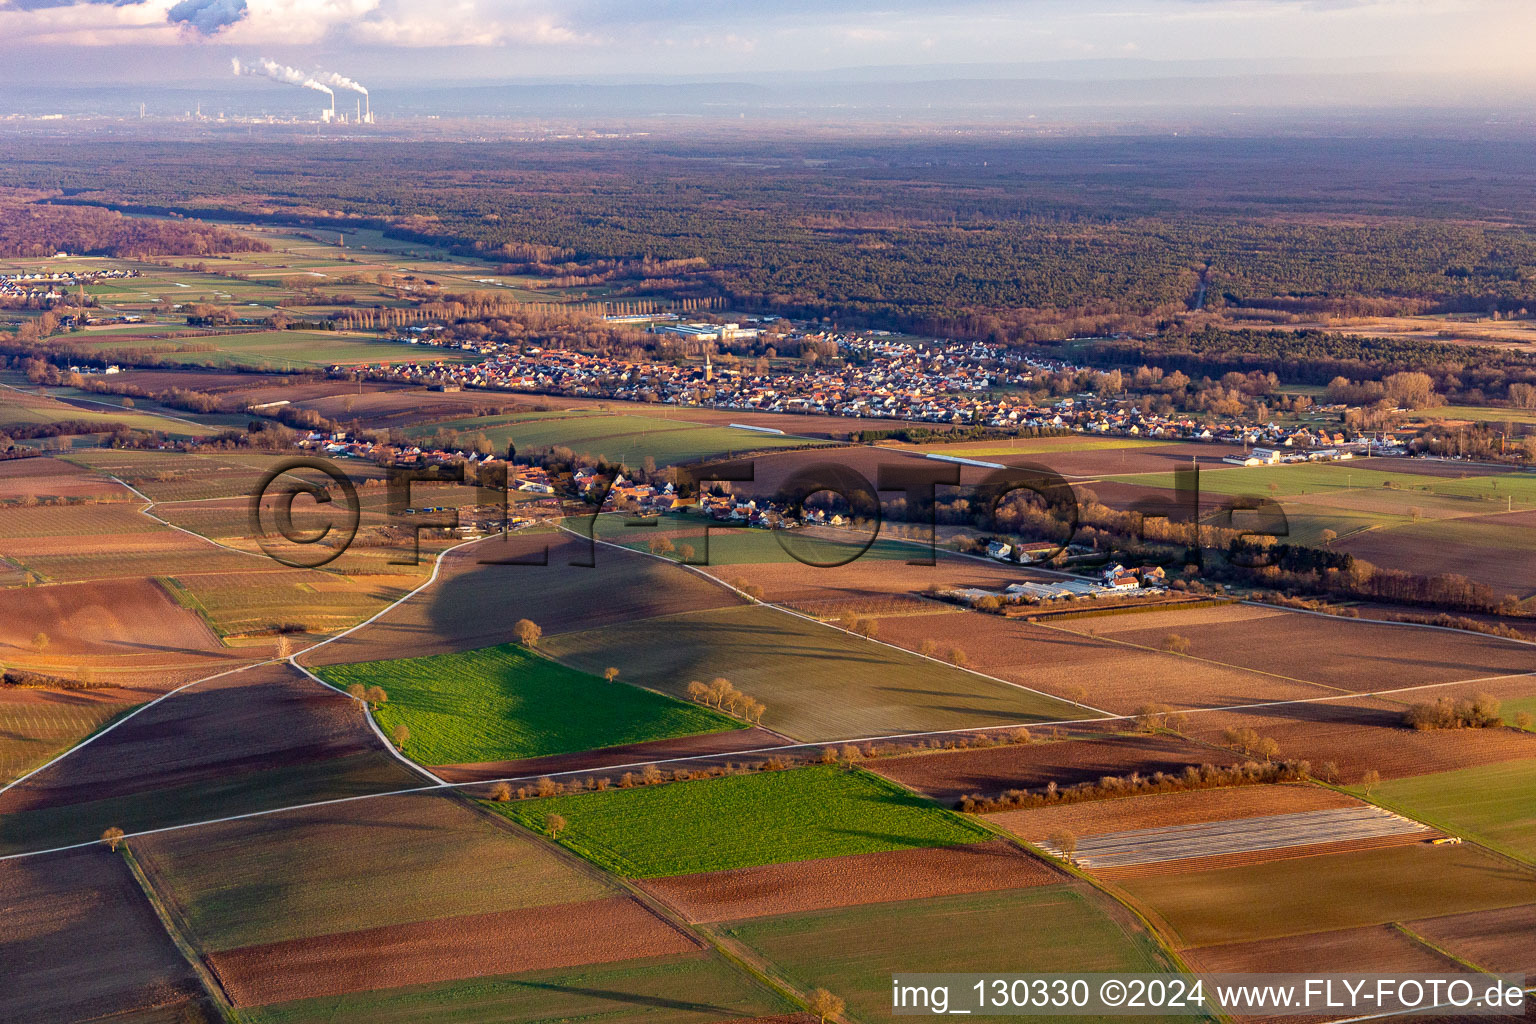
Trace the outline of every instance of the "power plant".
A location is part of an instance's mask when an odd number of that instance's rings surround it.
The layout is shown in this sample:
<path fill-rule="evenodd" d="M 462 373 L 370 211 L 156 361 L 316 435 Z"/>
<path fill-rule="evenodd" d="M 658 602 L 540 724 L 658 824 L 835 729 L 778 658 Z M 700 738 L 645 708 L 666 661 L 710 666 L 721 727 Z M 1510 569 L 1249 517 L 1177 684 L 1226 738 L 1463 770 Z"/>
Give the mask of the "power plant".
<path fill-rule="evenodd" d="M 308 73 L 263 57 L 254 62 L 243 62 L 237 58 L 231 59 L 233 74 L 267 78 L 276 81 L 320 92 L 329 96 L 329 105 L 320 111 L 320 120 L 324 123 L 348 123 L 344 113 L 338 118 L 335 102 L 335 89 L 339 88 L 360 94 L 355 123 L 374 124 L 368 90 L 361 83 L 335 72 L 319 71 Z"/>

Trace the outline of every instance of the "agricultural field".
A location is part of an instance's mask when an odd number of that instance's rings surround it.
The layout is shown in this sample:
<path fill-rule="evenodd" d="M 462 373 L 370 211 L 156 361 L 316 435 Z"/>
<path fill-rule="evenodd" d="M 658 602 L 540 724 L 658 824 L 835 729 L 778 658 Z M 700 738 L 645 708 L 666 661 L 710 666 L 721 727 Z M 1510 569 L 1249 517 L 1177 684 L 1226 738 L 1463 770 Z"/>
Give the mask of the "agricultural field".
<path fill-rule="evenodd" d="M 553 1020 L 600 1020 L 608 1024 L 709 1024 L 726 1019 L 749 1019 L 787 1013 L 793 1008 L 787 1001 L 715 953 L 693 954 L 472 979 L 285 1002 L 244 1010 L 244 1017 L 254 1024 L 407 1024 L 427 1018 L 445 1024 L 533 1024 Z"/>
<path fill-rule="evenodd" d="M 496 804 L 495 809 L 530 828 L 543 829 L 546 815 L 558 814 L 568 821 L 558 841 L 604 868 L 630 878 L 654 878 L 844 855 L 973 843 L 990 838 L 991 832 L 869 773 L 826 766 L 743 775 Z"/>
<path fill-rule="evenodd" d="M 355 684 L 384 687 L 390 698 L 375 714 L 386 732 L 402 725 L 410 729 L 404 752 L 422 763 L 437 764 L 514 760 L 740 728 L 745 724 L 717 712 L 620 681 L 613 683 L 510 645 L 422 658 L 326 666 L 318 672 L 328 682 L 343 689 Z M 580 716 L 571 713 L 573 707 L 582 709 Z"/>
<path fill-rule="evenodd" d="M 282 331 L 267 330 L 249 333 L 224 333 L 161 343 L 176 346 L 172 351 L 155 353 L 158 359 L 176 363 L 222 367 L 240 366 L 261 369 L 281 370 L 414 361 L 420 354 L 403 344 L 379 340 L 376 336 L 344 332 Z M 109 359 L 117 343 L 108 337 L 93 345 Z M 433 361 L 458 362 L 458 353 L 439 350 L 433 353 Z"/>
<path fill-rule="evenodd" d="M 168 937 L 123 860 L 99 848 L 0 864 L 0 905 L 5 908 L 6 985 L 0 986 L 0 1016 L 7 1020 L 59 1024 L 130 1013 L 152 1019 L 157 1012 L 166 1021 L 210 1022 L 218 1019 L 189 966 Z"/>
<path fill-rule="evenodd" d="M 1314 699 L 1339 695 L 1341 690 L 1287 675 L 1266 674 L 1223 662 L 1202 661 L 1154 649 L 1131 647 L 1115 642 L 1112 637 L 1095 635 L 1106 623 L 1133 622 L 1163 614 L 1200 616 L 1197 609 L 1177 612 L 1149 612 L 1038 623 L 969 611 L 885 616 L 878 618 L 879 639 L 916 652 L 929 645 L 943 656 L 957 648 L 976 670 L 1074 701 L 1092 709 L 1129 716 L 1150 702 L 1180 708 L 1212 708 L 1274 701 Z M 1081 708 L 1072 718 L 1093 717 Z"/>
<path fill-rule="evenodd" d="M 724 677 L 767 706 L 763 726 L 806 741 L 858 738 L 873 735 L 1097 717 L 1094 713 L 1051 697 L 860 637 L 781 611 L 758 605 L 679 614 L 561 634 L 544 640 L 544 648 L 557 659 L 589 672 L 601 672 L 606 665 L 618 665 L 623 679 L 682 696 L 689 681 Z"/>
<path fill-rule="evenodd" d="M 728 921 L 875 903 L 886 903 L 967 893 L 986 892 L 1060 883 L 1066 876 L 1004 839 L 985 842 L 840 856 L 645 880 L 641 887 L 697 923 Z"/>
<path fill-rule="evenodd" d="M 253 820 L 165 834 L 132 841 L 136 856 L 189 939 L 206 951 L 221 951 L 390 925 L 604 899 L 620 891 L 591 873 L 574 868 L 536 839 L 507 827 L 451 795 L 427 793 L 376 798 L 338 807 L 290 811 Z"/>
<path fill-rule="evenodd" d="M 1371 799 L 1469 837 L 1488 848 L 1536 864 L 1536 790 L 1536 757 L 1391 780 L 1371 789 Z"/>
<path fill-rule="evenodd" d="M 202 682 L 143 710 L 91 744 L 0 795 L 0 851 L 10 853 L 94 840 L 109 826 L 137 830 L 324 799 L 380 792 L 417 784 L 421 777 L 378 748 L 355 703 L 306 679 L 284 666 L 267 664 Z"/>
<path fill-rule="evenodd" d="M 1130 918 L 1081 882 L 994 892 L 871 905 L 759 919 L 725 926 L 725 933 L 764 958 L 802 990 L 825 985 L 846 1000 L 850 1018 L 861 1022 L 890 1019 L 892 971 L 963 972 L 980 970 L 980 964 L 1008 964 L 1010 971 L 1047 973 L 1084 971 L 1171 972 L 1171 962 Z"/>
<path fill-rule="evenodd" d="M 38 767 L 107 724 L 120 714 L 144 699 L 146 695 L 113 687 L 84 691 L 30 690 L 17 687 L 0 688 L 0 784 L 5 784 Z"/>
<path fill-rule="evenodd" d="M 1373 691 L 1528 674 L 1536 665 L 1531 646 L 1488 635 L 1430 630 L 1343 617 L 1307 615 L 1270 606 L 1228 605 L 1217 607 L 1100 617 L 1064 621 L 1055 627 L 1153 651 L 1163 649 L 1171 635 L 1185 639 L 1186 659 L 1264 674 L 1268 677 L 1343 691 Z"/>
<path fill-rule="evenodd" d="M 410 431 L 417 438 L 427 439 L 440 430 L 458 430 L 485 436 L 498 451 L 513 443 L 522 452 L 560 447 L 639 468 L 648 457 L 661 466 L 782 448 L 798 448 L 825 442 L 706 424 L 668 416 L 632 414 L 620 411 L 602 412 L 584 411 L 569 413 L 460 419 L 429 424 Z"/>
<path fill-rule="evenodd" d="M 1174 736 L 1128 735 L 1057 740 L 915 754 L 874 761 L 873 770 L 948 805 L 969 794 L 991 796 L 1013 788 L 1039 788 L 1055 781 L 1060 787 L 1095 781 L 1107 775 L 1122 775 L 1139 770 L 1146 776 L 1160 770 L 1174 775 L 1190 764 L 1214 763 L 1222 765 L 1238 759 L 1236 755 L 1195 744 Z"/>
<path fill-rule="evenodd" d="M 1201 947 L 1366 926 L 1472 910 L 1486 910 L 1530 903 L 1536 890 L 1536 873 L 1513 867 L 1509 862 L 1470 845 L 1438 846 L 1423 843 L 1306 858 L 1276 860 L 1252 865 L 1138 876 L 1117 883 L 1140 904 L 1149 908 L 1185 945 Z"/>
<path fill-rule="evenodd" d="M 1193 739 L 1220 745 L 1231 730 L 1249 730 L 1276 742 L 1282 758 L 1308 760 L 1318 770 L 1336 770 L 1341 782 L 1356 783 L 1367 771 L 1375 771 L 1388 780 L 1536 756 L 1536 735 L 1509 729 L 1468 729 L 1417 731 L 1403 726 L 1401 718 L 1409 705 L 1401 701 L 1372 698 L 1354 699 L 1192 715 L 1183 731 Z M 1432 700 L 1440 695 L 1438 688 L 1401 695 L 1414 700 Z M 1470 690 L 1490 689 L 1481 683 Z"/>
<path fill-rule="evenodd" d="M 100 406 L 68 403 L 50 396 L 3 385 L 0 389 L 0 433 L 8 428 L 35 427 L 70 421 L 88 423 L 105 432 L 121 427 L 183 438 L 206 434 L 209 430 L 194 421 L 145 412 L 111 409 Z"/>

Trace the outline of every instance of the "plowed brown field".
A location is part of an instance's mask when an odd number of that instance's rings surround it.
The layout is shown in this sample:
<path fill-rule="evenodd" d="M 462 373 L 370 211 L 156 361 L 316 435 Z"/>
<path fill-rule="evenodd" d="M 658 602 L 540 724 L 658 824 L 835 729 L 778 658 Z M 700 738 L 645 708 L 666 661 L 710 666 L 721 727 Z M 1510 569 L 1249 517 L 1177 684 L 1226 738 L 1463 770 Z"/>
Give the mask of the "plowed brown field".
<path fill-rule="evenodd" d="M 25 497 L 80 497 L 130 499 L 134 497 L 126 488 L 102 476 L 76 466 L 47 457 L 0 461 L 0 500 Z"/>
<path fill-rule="evenodd" d="M 642 886 L 679 910 L 692 922 L 716 922 L 849 906 L 1051 884 L 1065 880 L 1065 875 L 1002 839 L 972 845 L 855 855 L 649 880 Z"/>
<path fill-rule="evenodd" d="M 1224 758 L 1221 753 L 1169 736 L 1126 736 L 1122 737 L 1044 742 L 889 758 L 870 762 L 870 767 L 881 774 L 943 802 L 952 802 L 967 794 L 996 794 L 1008 789 L 1041 787 L 1053 781 L 1063 787 L 1139 770 L 1144 776 L 1157 771 L 1180 772 L 1186 765 L 1207 763 L 1226 764 L 1240 759 L 1235 754 Z"/>
<path fill-rule="evenodd" d="M 203 997 L 191 971 L 174 946 L 121 858 L 99 847 L 47 857 L 0 863 L 0 952 L 6 981 L 0 985 L 0 1019 L 37 1024 L 79 1021 L 113 1013 L 182 1007 L 194 1010 Z"/>
<path fill-rule="evenodd" d="M 1497 972 L 1536 974 L 1536 904 L 1518 907 L 1456 915 L 1412 922 L 1410 927 L 1433 942 L 1485 969 Z"/>
<path fill-rule="evenodd" d="M 1060 623 L 1065 628 L 1086 633 L 1090 627 L 1101 636 L 1156 649 L 1172 632 L 1188 639 L 1190 656 L 1359 692 L 1536 671 L 1536 648 L 1492 636 L 1387 624 L 1247 605 L 1104 617 Z"/>
<path fill-rule="evenodd" d="M 974 612 L 894 616 L 879 619 L 879 639 L 917 651 L 925 640 L 935 642 L 941 652 L 957 646 L 965 653 L 974 669 L 1061 697 L 1081 690 L 1084 703 L 1118 714 L 1131 714 L 1147 703 L 1162 703 L 1184 708 L 1216 707 L 1272 700 L 1304 699 L 1338 694 L 1337 689 L 1210 664 L 1157 651 L 1141 650 L 1083 634 L 1121 616 L 1069 621 L 1056 628 Z M 1127 620 L 1172 613 L 1138 613 L 1122 616 Z"/>
<path fill-rule="evenodd" d="M 78 667 L 80 659 L 108 659 L 115 670 L 189 661 L 209 664 L 230 656 L 206 624 L 191 612 L 172 601 L 162 588 L 148 580 L 124 580 L 0 590 L 0 658 L 10 664 L 38 665 L 58 662 Z M 46 648 L 38 649 L 33 639 L 41 632 L 49 638 Z"/>
<path fill-rule="evenodd" d="M 1356 806 L 1361 802 L 1347 795 L 1314 785 L 1256 785 L 1140 796 L 1003 812 L 988 816 L 990 822 L 1029 841 L 1042 840 L 1058 829 L 1065 829 L 1080 837 L 1096 834 Z"/>
<path fill-rule="evenodd" d="M 738 605 L 742 600 L 707 579 L 641 554 L 598 545 L 595 569 L 568 565 L 593 555 L 585 543 L 562 532 L 514 536 L 510 544 L 492 540 L 464 547 L 445 557 L 436 584 L 355 633 L 324 648 L 305 663 L 326 664 L 428 655 L 493 645 L 514 640 L 512 625 L 525 616 L 540 625 L 546 635 L 631 621 L 655 616 Z M 482 565 L 480 560 L 525 557 L 541 553 L 548 544 L 548 565 Z"/>
<path fill-rule="evenodd" d="M 703 945 L 627 896 L 610 899 L 437 920 L 236 949 L 207 956 L 206 960 L 236 1005 L 246 1006 L 491 975 L 517 973 L 696 951 Z"/>
<path fill-rule="evenodd" d="M 1342 782 L 1356 782 L 1365 771 L 1375 769 L 1385 778 L 1410 776 L 1536 756 L 1536 735 L 1506 728 L 1414 731 L 1399 724 L 1406 705 L 1377 698 L 1361 698 L 1348 700 L 1191 715 L 1184 730 L 1193 737 L 1219 743 L 1225 729 L 1250 729 L 1276 741 L 1282 758 L 1309 760 L 1315 771 L 1330 762 L 1337 767 Z M 1419 699 L 1432 699 L 1437 690 L 1428 691 Z"/>
<path fill-rule="evenodd" d="M 1463 969 L 1453 961 L 1416 942 L 1391 925 L 1378 925 L 1250 942 L 1213 946 L 1187 951 L 1186 956 L 1198 970 L 1216 973 L 1304 973 L 1308 972 L 1419 973 L 1458 971 Z"/>
<path fill-rule="evenodd" d="M 378 751 L 378 745 L 351 699 L 315 684 L 282 664 L 252 668 L 190 688 L 140 713 L 105 737 L 71 755 L 68 760 L 0 796 L 0 814 L 129 795 L 165 788 L 231 780 L 236 774 Z"/>

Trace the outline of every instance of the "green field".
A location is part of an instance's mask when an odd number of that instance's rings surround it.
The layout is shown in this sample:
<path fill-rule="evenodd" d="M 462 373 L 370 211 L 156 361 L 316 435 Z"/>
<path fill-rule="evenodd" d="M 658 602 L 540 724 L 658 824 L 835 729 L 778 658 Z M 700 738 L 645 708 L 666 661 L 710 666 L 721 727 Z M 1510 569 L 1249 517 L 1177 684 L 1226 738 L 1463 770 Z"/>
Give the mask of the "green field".
<path fill-rule="evenodd" d="M 225 334 L 178 340 L 132 342 L 106 337 L 86 341 L 106 358 L 116 349 L 169 345 L 184 347 L 183 351 L 157 352 L 155 358 L 172 362 L 224 367 L 237 366 L 275 369 L 421 360 L 455 362 L 461 361 L 460 353 L 449 350 L 423 350 L 400 343 L 382 341 L 371 335 L 286 330 Z"/>
<path fill-rule="evenodd" d="M 1455 419 L 1462 419 L 1494 423 L 1518 423 L 1523 424 L 1536 423 L 1536 410 L 1479 406 L 1447 405 L 1423 411 L 1428 418 Z"/>
<path fill-rule="evenodd" d="M 557 813 L 569 821 L 558 841 L 601 866 L 629 878 L 660 877 L 843 855 L 979 842 L 993 834 L 967 820 L 868 772 L 820 766 L 489 805 L 531 828 L 542 828 L 546 813 Z"/>
<path fill-rule="evenodd" d="M 134 841 L 134 850 L 191 941 L 206 952 L 396 924 L 598 899 L 614 895 L 614 888 L 570 863 L 537 839 L 500 825 L 453 796 L 415 793 L 164 834 Z"/>
<path fill-rule="evenodd" d="M 1536 875 L 1471 845 L 1435 846 L 1425 843 L 1227 868 L 1122 879 L 1118 885 L 1157 913 L 1191 947 L 1305 934 L 1536 902 Z"/>
<path fill-rule="evenodd" d="M 1502 714 L 1506 724 L 1513 726 L 1518 715 L 1522 712 L 1526 712 L 1536 718 L 1536 696 L 1503 701 L 1501 707 Z"/>
<path fill-rule="evenodd" d="M 537 418 L 524 414 L 496 417 L 459 419 L 425 425 L 408 431 L 413 438 L 428 439 L 440 429 L 482 433 L 499 450 L 514 442 L 520 451 L 565 445 L 580 454 L 599 456 L 638 468 L 649 455 L 661 466 L 728 454 L 807 446 L 815 441 L 711 425 L 661 415 L 583 412 L 572 415 L 547 415 Z"/>
<path fill-rule="evenodd" d="M 797 560 L 789 551 L 812 563 L 837 563 L 852 559 L 907 561 L 923 555 L 919 548 L 888 539 L 877 539 L 864 550 L 868 532 L 848 530 L 844 541 L 842 532 L 830 529 L 798 530 L 790 534 L 758 528 L 722 525 L 694 514 L 668 514 L 648 521 L 656 526 L 627 526 L 631 518 L 620 512 L 598 516 L 595 536 L 637 551 L 647 551 L 654 534 L 680 530 L 694 534 L 674 538 L 674 544 L 694 547 L 693 562 L 716 566 L 739 564 L 788 563 Z M 584 532 L 587 523 L 577 520 L 572 527 Z M 727 578 L 729 573 L 716 573 Z"/>
<path fill-rule="evenodd" d="M 823 986 L 845 1000 L 850 1018 L 870 1022 L 891 1020 L 891 974 L 992 971 L 1016 972 L 1171 972 L 1173 967 L 1143 931 L 1086 885 L 1067 884 L 864 906 L 755 920 L 728 926 L 727 933 L 761 954 L 801 990 Z"/>
<path fill-rule="evenodd" d="M 556 658 L 588 672 L 601 672 L 606 665 L 620 665 L 627 680 L 682 696 L 688 681 L 727 677 L 742 691 L 767 705 L 763 725 L 802 740 L 819 741 L 895 733 L 1084 718 L 1087 712 L 1077 706 L 981 676 L 766 607 L 755 605 L 663 616 L 547 637 L 543 647 Z"/>
<path fill-rule="evenodd" d="M 1173 442 L 1144 440 L 1126 437 L 1105 437 L 1075 434 L 1062 437 L 1035 437 L 1004 441 L 924 445 L 917 449 L 924 452 L 974 458 L 988 456 L 1001 456 L 1150 448 L 1165 446 Z"/>
<path fill-rule="evenodd" d="M 1422 820 L 1443 826 L 1507 854 L 1536 864 L 1536 759 L 1498 763 L 1389 781 L 1372 790 L 1372 798 Z"/>
<path fill-rule="evenodd" d="M 253 1024 L 420 1024 L 556 1024 L 562 1022 L 593 1024 L 713 1024 L 718 1021 L 787 1013 L 795 1007 L 713 952 L 498 977 L 472 978 L 455 982 L 367 992 L 241 1009 L 241 1019 Z"/>
<path fill-rule="evenodd" d="M 1202 492 L 1227 495 L 1288 496 L 1356 490 L 1377 491 L 1399 497 L 1405 510 L 1416 501 L 1415 495 L 1445 495 L 1502 502 L 1511 495 L 1516 504 L 1536 502 L 1536 473 L 1472 474 L 1463 478 L 1391 471 L 1392 460 L 1357 459 L 1345 462 L 1246 467 L 1203 465 L 1199 481 Z M 1173 488 L 1173 473 L 1144 473 L 1109 476 L 1105 480 L 1158 488 Z"/>
<path fill-rule="evenodd" d="M 510 760 L 740 728 L 744 724 L 703 707 L 568 668 L 511 644 L 431 657 L 327 666 L 316 670 L 326 681 L 344 689 L 352 683 L 383 686 L 390 699 L 376 711 L 379 723 L 387 732 L 402 724 L 411 731 L 404 752 L 427 765 Z"/>
<path fill-rule="evenodd" d="M 83 407 L 60 401 L 48 396 L 12 388 L 0 388 L 0 431 L 10 428 L 43 426 L 63 422 L 84 422 L 103 432 L 119 425 L 135 430 L 164 433 L 174 437 L 189 437 L 214 433 L 214 428 L 203 428 L 190 423 L 146 412 L 113 409 L 98 405 Z"/>

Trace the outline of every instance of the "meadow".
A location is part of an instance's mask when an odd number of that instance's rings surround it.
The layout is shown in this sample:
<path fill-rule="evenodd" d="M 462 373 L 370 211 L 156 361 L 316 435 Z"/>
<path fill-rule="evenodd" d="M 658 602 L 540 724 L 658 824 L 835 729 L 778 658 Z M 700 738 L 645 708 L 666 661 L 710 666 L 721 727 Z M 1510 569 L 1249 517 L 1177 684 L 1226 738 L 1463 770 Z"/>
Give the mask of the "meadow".
<path fill-rule="evenodd" d="M 624 679 L 682 696 L 688 682 L 722 676 L 765 705 L 764 726 L 810 742 L 892 733 L 1082 718 L 1085 712 L 1079 707 L 780 611 L 756 605 L 661 616 L 546 637 L 543 648 L 563 662 L 593 673 L 608 665 L 619 666 Z"/>
<path fill-rule="evenodd" d="M 845 999 L 850 1019 L 869 1022 L 890 1020 L 892 972 L 970 972 L 991 969 L 1019 972 L 1172 972 L 1173 966 L 1150 938 L 1123 913 L 1084 884 L 1065 884 L 1006 891 L 943 897 L 759 919 L 727 926 L 726 933 L 759 954 L 802 990 L 823 986 Z"/>
<path fill-rule="evenodd" d="M 620 682 L 609 682 L 510 645 L 418 658 L 326 666 L 315 671 L 328 682 L 344 689 L 354 683 L 384 687 L 390 699 L 375 714 L 386 733 L 403 724 L 411 732 L 404 749 L 408 756 L 429 765 L 511 760 L 740 728 L 745 724 L 706 708 Z"/>
<path fill-rule="evenodd" d="M 95 404 L 85 406 L 68 403 L 49 396 L 9 387 L 0 389 L 0 430 L 43 426 L 66 422 L 87 423 L 105 431 L 121 426 L 148 432 L 163 433 L 173 437 L 184 438 L 207 433 L 206 429 L 189 422 L 147 412 L 114 409 Z"/>
<path fill-rule="evenodd" d="M 569 822 L 557 840 L 598 865 L 628 878 L 652 878 L 843 855 L 977 842 L 991 837 L 990 831 L 870 773 L 833 766 L 813 767 L 488 805 L 528 827 L 543 830 L 546 815 L 559 814 Z"/>
<path fill-rule="evenodd" d="M 648 456 L 661 466 L 713 457 L 782 448 L 796 448 L 819 443 L 801 438 L 735 429 L 650 413 L 632 414 L 621 411 L 592 413 L 585 411 L 534 416 L 519 413 L 509 416 L 450 420 L 414 428 L 411 437 L 428 439 L 440 429 L 459 430 L 476 435 L 483 434 L 498 451 L 513 443 L 522 451 L 565 446 L 580 454 L 600 456 L 638 469 Z"/>
<path fill-rule="evenodd" d="M 1534 864 L 1536 859 L 1536 760 L 1518 760 L 1388 781 L 1371 790 L 1372 799 L 1424 821 L 1467 836 L 1488 847 Z"/>
<path fill-rule="evenodd" d="M 377 336 L 324 331 L 279 330 L 220 334 L 177 340 L 156 341 L 155 345 L 186 345 L 181 351 L 156 352 L 156 358 L 167 362 L 224 367 L 238 366 L 256 368 L 284 369 L 372 363 L 412 362 L 417 360 L 459 362 L 461 355 L 451 350 L 430 350 L 430 358 L 418 348 L 401 343 L 382 341 Z M 128 343 L 108 336 L 86 342 L 104 358 L 111 358 L 114 349 L 142 347 L 142 343 Z"/>

